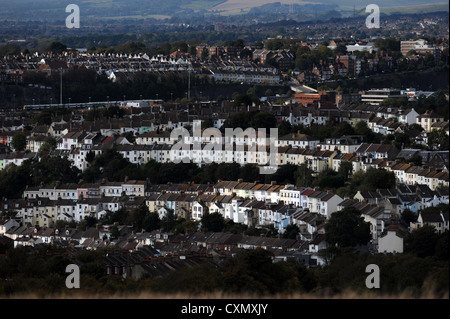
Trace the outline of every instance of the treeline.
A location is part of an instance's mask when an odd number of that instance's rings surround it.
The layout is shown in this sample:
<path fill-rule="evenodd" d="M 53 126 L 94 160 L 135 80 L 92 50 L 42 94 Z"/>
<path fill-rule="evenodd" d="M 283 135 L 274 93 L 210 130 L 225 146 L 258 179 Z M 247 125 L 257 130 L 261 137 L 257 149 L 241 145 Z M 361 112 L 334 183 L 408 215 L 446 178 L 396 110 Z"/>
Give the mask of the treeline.
<path fill-rule="evenodd" d="M 63 103 L 83 103 L 101 101 L 119 101 L 135 99 L 155 99 L 172 100 L 185 105 L 188 101 L 187 97 L 189 77 L 188 72 L 159 74 L 147 72 L 135 72 L 127 78 L 119 77 L 118 81 L 112 82 L 105 73 L 99 74 L 92 70 L 82 68 L 69 70 L 63 74 L 63 90 L 64 94 Z M 276 94 L 283 94 L 289 89 L 281 86 L 276 87 L 272 86 L 228 83 L 217 83 L 207 76 L 191 74 L 190 79 L 191 99 L 213 99 L 222 100 L 236 98 L 237 103 L 260 103 L 259 98 L 267 93 Z M 60 81 L 60 73 L 54 73 L 50 76 L 37 72 L 24 72 L 24 84 L 12 87 L 15 93 L 15 106 L 29 104 L 59 103 Z M 54 88 L 51 90 L 39 90 L 27 86 L 30 85 L 41 85 Z M 4 96 L 5 104 L 13 106 L 11 100 Z M 247 93 L 239 93 L 245 89 Z"/>
<path fill-rule="evenodd" d="M 170 233 L 181 234 L 186 234 L 193 233 L 197 231 L 210 232 L 226 232 L 236 234 L 242 234 L 250 236 L 262 236 L 275 238 L 279 236 L 278 230 L 272 225 L 257 228 L 253 226 L 249 227 L 243 224 L 233 222 L 233 220 L 227 220 L 219 213 L 211 213 L 205 211 L 200 220 L 186 219 L 180 216 L 176 216 L 171 208 L 165 208 L 167 212 L 164 217 L 160 217 L 157 211 L 150 212 L 147 204 L 143 204 L 138 208 L 128 211 L 122 208 L 114 212 L 109 211 L 98 220 L 93 217 L 88 217 L 77 224 L 61 221 L 56 223 L 56 227 L 63 227 L 67 226 L 84 230 L 98 223 L 108 225 L 113 225 L 111 231 L 111 236 L 116 239 L 122 236 L 116 225 L 130 225 L 134 231 L 139 232 L 143 231 L 148 232 L 157 230 Z M 296 239 L 299 229 L 296 225 L 289 226 L 281 237 L 289 239 Z"/>
<path fill-rule="evenodd" d="M 274 262 L 274 252 L 261 249 L 245 250 L 238 253 L 235 257 L 207 262 L 188 268 L 177 270 L 164 277 L 154 277 L 147 275 L 138 280 L 106 275 L 106 268 L 103 260 L 105 252 L 101 250 L 81 252 L 73 259 L 66 256 L 63 249 L 43 244 L 37 248 L 25 247 L 12 248 L 5 245 L 0 246 L 0 251 L 7 253 L 7 257 L 0 260 L 0 297 L 13 297 L 17 294 L 39 297 L 74 295 L 88 297 L 92 295 L 105 297 L 116 294 L 131 296 L 159 293 L 192 296 L 214 294 L 247 295 L 261 297 L 273 297 L 279 294 L 286 296 L 332 297 L 336 296 L 349 297 L 360 296 L 377 297 L 448 298 L 449 280 L 448 273 L 448 232 L 438 236 L 442 243 L 445 237 L 447 251 L 442 255 L 433 253 L 421 258 L 413 249 L 403 254 L 371 254 L 361 253 L 350 247 L 325 250 L 319 253 L 324 258 L 330 258 L 325 266 L 308 268 L 301 262 L 290 258 L 285 261 Z M 80 289 L 68 290 L 65 286 L 65 267 L 75 262 L 80 265 Z M 368 289 L 365 284 L 367 276 L 366 267 L 370 264 L 376 264 L 380 269 L 380 289 Z"/>
<path fill-rule="evenodd" d="M 251 30 L 235 31 L 211 32 L 215 26 L 211 25 L 197 30 L 192 28 L 173 32 L 162 31 L 156 32 L 143 32 L 138 35 L 129 33 L 123 34 L 82 35 L 75 37 L 62 36 L 49 38 L 39 38 L 29 43 L 29 50 L 36 49 L 40 51 L 47 51 L 49 46 L 53 42 L 60 42 L 71 48 L 86 48 L 92 52 L 105 52 L 110 53 L 114 52 L 127 53 L 147 53 L 148 55 L 161 54 L 167 55 L 179 49 L 183 52 L 188 52 L 188 49 L 193 48 L 201 43 L 207 43 L 213 45 L 233 45 L 237 39 L 245 39 L 245 44 L 256 44 L 258 47 L 265 38 L 263 34 L 269 34 L 267 31 L 262 34 L 255 33 Z M 192 55 L 195 51 L 190 51 Z"/>
<path fill-rule="evenodd" d="M 93 159 L 91 166 L 82 174 L 82 180 L 91 182 L 96 181 L 104 178 L 111 181 L 121 181 L 127 177 L 131 179 L 142 179 L 148 177 L 150 182 L 155 184 L 192 182 L 197 183 L 215 183 L 219 180 L 236 180 L 241 179 L 247 182 L 254 182 L 269 183 L 273 181 L 279 184 L 291 184 L 305 187 L 307 186 L 336 191 L 340 195 L 353 196 L 358 190 L 365 191 L 374 191 L 378 188 L 394 188 L 396 183 L 395 174 L 386 170 L 370 168 L 366 171 L 359 171 L 352 175 L 352 163 L 344 161 L 337 172 L 329 169 L 316 174 L 305 164 L 298 165 L 288 164 L 280 166 L 274 174 L 259 174 L 259 167 L 255 164 L 247 164 L 242 166 L 238 163 L 212 163 L 204 165 L 200 168 L 194 163 L 161 163 L 151 160 L 143 165 L 132 164 L 125 159 L 117 152 L 112 149 Z"/>
<path fill-rule="evenodd" d="M 299 186 L 318 187 L 322 189 L 336 191 L 339 195 L 353 196 L 357 190 L 374 190 L 378 188 L 390 188 L 395 187 L 395 177 L 393 172 L 389 172 L 383 169 L 369 169 L 365 172 L 360 171 L 352 175 L 351 162 L 343 163 L 337 172 L 330 169 L 316 174 L 305 164 L 298 165 L 288 164 L 280 166 L 274 174 L 260 174 L 259 167 L 255 164 L 247 164 L 242 166 L 238 163 L 212 163 L 204 165 L 200 168 L 196 163 L 160 163 L 153 160 L 141 165 L 131 163 L 113 148 L 95 157 L 92 152 L 87 154 L 87 159 L 90 165 L 83 173 L 65 157 L 48 157 L 43 160 L 31 159 L 24 161 L 21 166 L 11 165 L 0 171 L 0 198 L 19 198 L 27 186 L 32 187 L 42 185 L 53 185 L 57 182 L 70 183 L 78 183 L 82 182 L 93 183 L 104 179 L 110 181 L 123 181 L 127 178 L 139 180 L 148 179 L 151 184 L 180 183 L 192 182 L 205 184 L 209 183 L 213 184 L 220 180 L 242 180 L 248 182 L 270 183 L 274 181 L 279 184 L 293 184 Z"/>
<path fill-rule="evenodd" d="M 5 198 L 9 199 L 14 198 L 20 198 L 26 186 L 32 187 L 42 185 L 54 185 L 58 181 L 64 183 L 75 183 L 79 182 L 80 174 L 80 170 L 71 164 L 73 163 L 66 158 L 54 157 L 48 157 L 44 160 L 30 159 L 23 162 L 21 166 L 11 165 L 0 171 L 0 198 Z"/>
<path fill-rule="evenodd" d="M 72 69 L 63 74 L 63 86 L 64 98 L 63 103 L 68 103 L 70 98 L 70 103 L 85 103 L 90 101 L 122 101 L 125 99 L 138 99 L 142 98 L 151 99 L 180 99 L 185 98 L 188 86 L 189 76 L 187 72 L 178 74 L 172 73 L 161 75 L 155 73 L 143 72 L 137 72 L 127 79 L 121 79 L 116 82 L 110 81 L 105 73 L 99 74 L 93 70 L 83 69 Z M 59 96 L 56 92 L 60 92 L 60 77 L 59 73 L 48 76 L 42 73 L 34 72 L 26 72 L 24 75 L 24 84 L 37 84 L 49 86 L 53 88 L 52 92 L 42 96 L 39 101 L 35 99 L 34 103 L 50 103 L 52 98 L 55 103 L 59 100 Z M 210 86 L 214 84 L 209 78 L 201 76 L 191 76 L 191 87 L 204 86 Z M 22 103 L 31 104 L 30 96 L 25 100 L 25 96 L 17 95 L 17 104 Z M 208 92 L 206 90 L 204 96 L 207 96 Z M 179 89 L 186 88 L 186 90 Z"/>

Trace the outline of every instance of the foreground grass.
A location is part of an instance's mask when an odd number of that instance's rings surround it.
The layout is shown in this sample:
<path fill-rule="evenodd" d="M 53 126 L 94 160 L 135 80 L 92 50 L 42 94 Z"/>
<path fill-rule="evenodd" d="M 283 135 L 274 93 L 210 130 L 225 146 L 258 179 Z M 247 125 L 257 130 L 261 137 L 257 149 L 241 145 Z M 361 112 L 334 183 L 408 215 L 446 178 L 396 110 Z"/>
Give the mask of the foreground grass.
<path fill-rule="evenodd" d="M 3 299 L 171 299 L 175 300 L 192 299 L 215 299 L 219 300 L 230 299 L 244 299 L 302 299 L 449 299 L 448 292 L 442 296 L 438 296 L 431 290 L 425 289 L 419 295 L 406 291 L 399 294 L 384 294 L 371 291 L 364 293 L 353 291 L 345 291 L 341 293 L 335 293 L 324 291 L 317 293 L 303 293 L 283 294 L 269 295 L 265 296 L 249 294 L 235 294 L 220 292 L 212 292 L 196 294 L 181 293 L 160 293 L 152 292 L 100 294 L 72 291 L 65 293 L 41 295 L 36 293 L 14 294 L 7 297 L 0 297 Z"/>

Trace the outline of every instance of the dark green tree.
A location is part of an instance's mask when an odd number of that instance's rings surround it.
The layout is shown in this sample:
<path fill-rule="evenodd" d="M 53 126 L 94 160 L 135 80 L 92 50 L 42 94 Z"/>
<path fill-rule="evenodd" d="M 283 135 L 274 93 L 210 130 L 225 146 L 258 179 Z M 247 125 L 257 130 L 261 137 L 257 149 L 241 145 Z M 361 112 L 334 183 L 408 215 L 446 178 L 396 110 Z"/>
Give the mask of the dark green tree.
<path fill-rule="evenodd" d="M 303 163 L 298 166 L 298 167 L 294 175 L 294 176 L 296 180 L 296 185 L 305 187 L 307 186 L 311 186 L 315 177 L 312 176 L 313 172 L 310 168 L 309 169 L 307 163 Z"/>
<path fill-rule="evenodd" d="M 161 221 L 157 212 L 151 212 L 144 217 L 143 222 L 143 227 L 147 232 L 151 232 L 151 231 L 160 229 L 161 225 Z"/>
<path fill-rule="evenodd" d="M 345 44 L 340 44 L 334 49 L 334 53 L 337 55 L 346 55 L 347 51 L 347 48 Z"/>
<path fill-rule="evenodd" d="M 417 219 L 417 214 L 416 214 L 412 211 L 406 207 L 401 214 L 401 220 L 408 228 L 411 222 L 415 222 Z"/>
<path fill-rule="evenodd" d="M 278 127 L 278 132 L 279 136 L 283 136 L 287 134 L 291 133 L 292 127 L 292 125 L 288 122 L 284 120 L 283 120 Z"/>
<path fill-rule="evenodd" d="M 176 224 L 176 217 L 174 212 L 173 209 L 167 208 L 167 213 L 161 220 L 161 226 L 163 231 L 167 232 L 171 231 L 175 228 Z"/>
<path fill-rule="evenodd" d="M 435 254 L 438 259 L 448 261 L 449 259 L 449 254 L 450 250 L 449 241 L 450 234 L 448 230 L 447 230 L 441 234 L 436 244 L 435 250 Z"/>
<path fill-rule="evenodd" d="M 225 226 L 225 222 L 223 216 L 219 213 L 213 212 L 215 213 L 211 213 L 205 212 L 207 213 L 204 213 L 201 219 L 202 230 L 206 232 L 208 231 L 217 232 L 223 231 L 223 230 Z"/>
<path fill-rule="evenodd" d="M 276 125 L 277 121 L 273 113 L 269 112 L 258 112 L 252 119 L 250 123 L 250 126 L 254 128 L 256 130 L 259 128 L 266 128 L 266 129 L 270 128 L 274 128 L 278 127 Z"/>
<path fill-rule="evenodd" d="M 353 172 L 353 166 L 352 162 L 343 160 L 345 161 L 341 161 L 338 171 L 338 174 L 342 176 L 346 182 L 352 174 Z"/>
<path fill-rule="evenodd" d="M 300 230 L 296 224 L 288 224 L 290 225 L 286 226 L 285 232 L 283 234 L 283 238 L 293 239 L 297 239 L 298 233 L 299 235 Z"/>
<path fill-rule="evenodd" d="M 62 54 L 62 52 L 67 50 L 67 46 L 64 44 L 60 42 L 55 42 L 57 41 L 53 42 L 46 48 L 46 51 L 51 52 L 55 54 Z"/>
<path fill-rule="evenodd" d="M 431 131 L 428 135 L 428 147 L 432 150 L 449 150 L 449 138 L 448 136 L 443 129 L 438 129 L 440 130 L 435 130 Z"/>
<path fill-rule="evenodd" d="M 357 245 L 364 245 L 368 243 L 372 237 L 370 231 L 370 224 L 364 221 L 359 210 L 353 207 L 347 207 L 342 210 L 333 213 L 325 225 L 325 240 L 332 245 L 337 245 L 340 247 L 353 247 Z"/>
<path fill-rule="evenodd" d="M 21 151 L 25 150 L 27 143 L 27 138 L 25 134 L 21 132 L 17 133 L 13 136 L 11 143 L 12 148 L 16 151 Z"/>
<path fill-rule="evenodd" d="M 410 253 L 414 254 L 421 258 L 429 256 L 434 256 L 435 252 L 436 245 L 439 239 L 439 235 L 437 234 L 434 226 L 428 225 L 424 225 L 423 227 L 416 229 L 409 233 L 405 239 L 404 246 L 404 251 Z"/>

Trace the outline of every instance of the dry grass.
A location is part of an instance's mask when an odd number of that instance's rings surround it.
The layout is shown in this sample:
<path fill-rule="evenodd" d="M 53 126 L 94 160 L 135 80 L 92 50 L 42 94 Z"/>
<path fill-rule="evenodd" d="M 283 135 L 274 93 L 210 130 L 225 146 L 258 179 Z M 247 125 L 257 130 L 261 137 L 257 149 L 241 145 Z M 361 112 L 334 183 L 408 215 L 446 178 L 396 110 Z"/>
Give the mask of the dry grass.
<path fill-rule="evenodd" d="M 234 294 L 219 292 L 215 292 L 198 294 L 176 293 L 156 293 L 152 292 L 132 293 L 100 294 L 71 291 L 62 294 L 52 295 L 51 294 L 43 296 L 38 294 L 29 293 L 25 294 L 18 294 L 8 297 L 10 299 L 148 299 L 170 299 L 174 300 L 199 299 L 213 299 L 221 300 L 232 299 L 236 300 L 255 299 L 339 299 L 420 299 L 449 299 L 448 291 L 444 296 L 437 296 L 432 290 L 424 289 L 419 296 L 408 291 L 398 294 L 380 294 L 370 291 L 366 293 L 351 291 L 346 291 L 342 293 L 335 294 L 325 291 L 318 293 L 308 293 L 278 294 L 274 296 L 261 296 L 249 294 Z"/>

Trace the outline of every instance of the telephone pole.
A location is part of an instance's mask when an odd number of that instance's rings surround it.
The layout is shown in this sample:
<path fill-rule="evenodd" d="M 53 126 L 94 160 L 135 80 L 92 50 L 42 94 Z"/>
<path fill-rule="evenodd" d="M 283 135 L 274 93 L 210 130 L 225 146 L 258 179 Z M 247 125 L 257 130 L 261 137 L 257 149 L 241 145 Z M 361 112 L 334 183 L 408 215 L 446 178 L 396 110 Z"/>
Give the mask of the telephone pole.
<path fill-rule="evenodd" d="M 62 80 L 62 68 L 60 68 L 60 104 L 62 107 L 63 101 L 62 103 L 63 99 L 63 95 Z"/>

